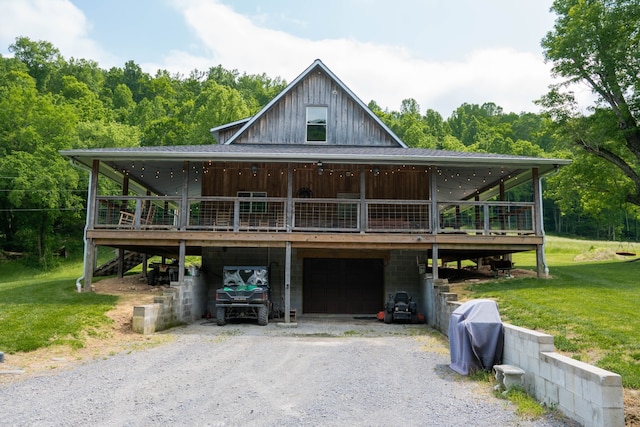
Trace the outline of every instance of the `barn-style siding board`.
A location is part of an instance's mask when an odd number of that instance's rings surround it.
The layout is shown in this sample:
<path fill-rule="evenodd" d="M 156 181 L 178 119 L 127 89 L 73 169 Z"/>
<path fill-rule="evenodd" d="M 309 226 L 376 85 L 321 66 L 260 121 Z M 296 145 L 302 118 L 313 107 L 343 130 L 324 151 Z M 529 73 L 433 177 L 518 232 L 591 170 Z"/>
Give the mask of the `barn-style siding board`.
<path fill-rule="evenodd" d="M 365 198 L 370 199 L 413 200 L 429 200 L 429 174 L 421 170 L 416 170 L 399 167 L 381 167 L 379 175 L 375 177 L 370 166 L 350 164 L 341 164 L 337 165 L 325 164 L 323 175 L 318 175 L 316 166 L 312 164 L 293 164 L 293 183 L 294 198 L 299 189 L 306 188 L 311 190 L 314 198 L 336 198 L 339 193 L 360 194 L 360 173 L 365 173 Z M 269 197 L 287 197 L 287 164 L 251 163 L 216 163 L 210 166 L 204 165 L 205 171 L 202 182 L 202 196 L 216 196 L 235 197 L 238 191 L 265 191 Z M 255 176 L 251 172 L 251 165 L 256 165 L 258 170 Z"/>
<path fill-rule="evenodd" d="M 203 177 L 201 190 L 203 196 L 236 197 L 238 191 L 243 191 L 266 192 L 269 197 L 286 197 L 286 171 L 282 173 L 282 165 L 267 165 L 259 163 L 254 163 L 258 167 L 258 171 L 254 177 L 251 171 L 252 164 L 246 164 L 230 163 L 228 164 L 220 163 L 207 168 Z"/>
<path fill-rule="evenodd" d="M 217 142 L 219 144 L 223 144 L 233 136 L 242 126 L 243 125 L 237 125 L 235 126 L 230 127 L 218 131 Z"/>
<path fill-rule="evenodd" d="M 276 144 L 306 144 L 306 106 L 328 106 L 327 129 L 327 144 L 336 145 L 391 146 L 398 146 L 397 142 L 340 86 L 323 71 L 315 69 L 285 94 L 236 139 L 233 143 Z"/>

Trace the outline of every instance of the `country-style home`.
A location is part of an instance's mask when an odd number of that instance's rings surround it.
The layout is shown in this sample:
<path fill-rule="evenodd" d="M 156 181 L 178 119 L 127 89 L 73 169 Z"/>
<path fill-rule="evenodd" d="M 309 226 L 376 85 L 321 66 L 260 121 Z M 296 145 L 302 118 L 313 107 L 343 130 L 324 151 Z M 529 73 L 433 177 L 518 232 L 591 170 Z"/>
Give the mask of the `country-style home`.
<path fill-rule="evenodd" d="M 565 160 L 408 148 L 321 60 L 316 60 L 259 112 L 252 117 L 212 129 L 217 145 L 68 150 L 61 153 L 91 172 L 88 205 L 83 289 L 89 291 L 95 270 L 96 247 L 103 246 L 119 249 L 121 273 L 125 268 L 125 255 L 130 252 L 174 258 L 179 266 L 171 285 L 180 287 L 189 273 L 186 257 L 200 257 L 200 276 L 205 295 L 193 313 L 215 312 L 215 289 L 220 286 L 223 266 L 229 265 L 268 265 L 275 309 L 289 321 L 291 313 L 375 313 L 382 309 L 387 292 L 405 289 L 419 298 L 420 276 L 426 273 L 437 279 L 440 264 L 468 260 L 506 260 L 515 252 L 536 251 L 538 275 L 544 274 L 544 234 L 541 197 L 541 178 L 565 164 Z M 507 201 L 506 194 L 516 186 L 528 186 L 528 201 Z M 118 194 L 99 194 L 98 180 L 108 179 L 119 184 Z"/>

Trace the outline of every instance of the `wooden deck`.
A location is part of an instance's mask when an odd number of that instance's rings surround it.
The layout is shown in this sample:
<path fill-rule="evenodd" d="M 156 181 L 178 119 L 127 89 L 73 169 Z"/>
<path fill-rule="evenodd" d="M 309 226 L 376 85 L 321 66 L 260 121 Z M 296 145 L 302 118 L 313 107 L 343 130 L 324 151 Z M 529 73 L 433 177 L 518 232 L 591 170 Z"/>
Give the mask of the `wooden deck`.
<path fill-rule="evenodd" d="M 185 242 L 189 254 L 199 254 L 202 247 L 284 247 L 289 241 L 293 248 L 321 249 L 388 250 L 430 250 L 436 244 L 443 257 L 454 259 L 482 254 L 503 253 L 533 250 L 544 240 L 534 229 L 534 203 L 482 202 L 442 202 L 403 200 L 314 199 L 202 197 L 183 200 L 175 198 L 114 196 L 98 198 L 97 214 L 87 235 L 95 244 L 155 253 L 176 251 L 181 241 Z"/>

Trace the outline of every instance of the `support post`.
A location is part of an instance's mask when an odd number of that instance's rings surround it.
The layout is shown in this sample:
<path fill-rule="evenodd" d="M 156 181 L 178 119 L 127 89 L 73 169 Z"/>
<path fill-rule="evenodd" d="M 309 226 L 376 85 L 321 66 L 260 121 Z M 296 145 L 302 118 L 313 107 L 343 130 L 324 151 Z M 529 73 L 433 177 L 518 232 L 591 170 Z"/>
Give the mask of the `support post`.
<path fill-rule="evenodd" d="M 179 230 L 185 230 L 189 222 L 188 190 L 189 182 L 189 161 L 183 161 L 183 178 L 181 200 L 180 212 L 179 225 Z"/>
<path fill-rule="evenodd" d="M 119 278 L 123 278 L 124 274 L 124 258 L 125 252 L 124 248 L 118 248 L 117 251 L 118 255 L 117 264 L 117 277 Z"/>
<path fill-rule="evenodd" d="M 286 216 L 286 231 L 291 233 L 292 229 L 293 205 L 293 172 L 291 164 L 288 164 L 287 175 L 287 193 Z"/>
<path fill-rule="evenodd" d="M 543 222 L 543 214 L 542 191 L 541 179 L 538 168 L 532 168 L 532 179 L 534 198 L 534 231 L 537 236 L 542 236 L 543 240 L 543 244 L 536 246 L 536 266 L 537 278 L 548 277 L 549 270 L 546 263 L 545 248 L 545 236 Z"/>
<path fill-rule="evenodd" d="M 179 247 L 179 260 L 178 265 L 179 269 L 178 274 L 178 281 L 181 285 L 182 284 L 184 283 L 185 271 L 186 246 L 186 241 L 184 240 L 180 240 Z"/>
<path fill-rule="evenodd" d="M 94 228 L 96 217 L 96 200 L 98 179 L 100 163 L 99 160 L 93 160 L 92 169 L 90 175 L 87 199 L 87 212 L 85 228 L 85 242 L 84 265 L 84 272 L 83 276 L 84 281 L 82 290 L 88 293 L 91 289 L 92 280 L 96 262 L 96 253 L 95 246 L 92 239 L 86 239 L 86 231 Z M 80 286 L 78 282 L 76 286 Z"/>
<path fill-rule="evenodd" d="M 438 234 L 439 230 L 439 214 L 437 202 L 437 184 L 436 180 L 437 178 L 436 167 L 430 167 L 430 173 L 429 177 L 430 181 L 430 193 L 431 205 L 430 209 L 431 213 L 431 222 L 432 234 Z"/>
<path fill-rule="evenodd" d="M 360 233 L 364 234 L 367 228 L 368 224 L 367 225 L 368 215 L 366 201 L 366 183 L 365 170 L 361 168 L 360 173 L 360 210 L 359 223 Z"/>
<path fill-rule="evenodd" d="M 285 295 L 284 302 L 285 306 L 284 308 L 285 312 L 284 315 L 285 323 L 291 323 L 290 309 L 291 311 L 291 300 L 290 302 L 291 292 L 291 242 L 287 240 L 285 248 Z"/>
<path fill-rule="evenodd" d="M 438 249 L 438 245 L 439 244 L 435 243 L 432 246 L 432 276 L 434 280 L 438 279 L 438 266 L 439 258 Z"/>
<path fill-rule="evenodd" d="M 84 264 L 84 280 L 82 290 L 83 292 L 87 292 L 91 291 L 91 287 L 93 275 L 96 265 L 96 250 L 95 245 L 92 239 L 86 239 L 85 245 Z"/>

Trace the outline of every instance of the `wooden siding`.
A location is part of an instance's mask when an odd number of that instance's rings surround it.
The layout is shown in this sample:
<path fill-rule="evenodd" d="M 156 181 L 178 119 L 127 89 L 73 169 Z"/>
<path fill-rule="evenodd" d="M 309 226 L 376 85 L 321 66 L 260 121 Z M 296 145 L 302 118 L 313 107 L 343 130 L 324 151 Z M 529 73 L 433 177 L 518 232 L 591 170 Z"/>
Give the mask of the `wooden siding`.
<path fill-rule="evenodd" d="M 243 124 L 235 126 L 230 127 L 222 130 L 218 132 L 218 138 L 217 140 L 218 144 L 223 144 L 233 136 L 244 124 L 243 122 Z"/>
<path fill-rule="evenodd" d="M 379 175 L 374 175 L 373 168 L 360 165 L 338 164 L 334 165 L 325 163 L 323 167 L 324 171 L 322 175 L 318 175 L 315 164 L 293 164 L 293 197 L 303 187 L 311 190 L 314 198 L 335 198 L 340 193 L 360 194 L 360 173 L 365 173 L 365 198 L 370 199 L 429 200 L 429 174 L 422 169 L 400 167 L 378 167 Z M 238 191 L 265 191 L 269 197 L 287 197 L 287 164 L 239 163 L 216 163 L 210 166 L 203 164 L 202 196 L 216 196 L 235 197 Z M 251 169 L 254 164 L 258 168 L 255 176 Z"/>
<path fill-rule="evenodd" d="M 206 164 L 203 167 L 205 171 L 203 175 L 201 194 L 203 196 L 215 196 L 236 197 L 238 191 L 266 192 L 269 197 L 286 197 L 287 193 L 286 166 L 282 170 L 282 165 L 267 165 L 260 163 L 248 164 L 250 163 L 217 163 L 210 166 Z M 257 172 L 254 176 L 251 169 L 254 164 L 258 168 Z"/>
<path fill-rule="evenodd" d="M 384 146 L 399 146 L 396 142 L 382 126 L 378 123 L 345 91 L 323 71 L 317 69 L 310 73 L 261 116 L 234 143 L 287 144 L 302 144 L 306 142 L 306 106 L 328 106 L 327 129 L 327 144 L 340 145 Z"/>

